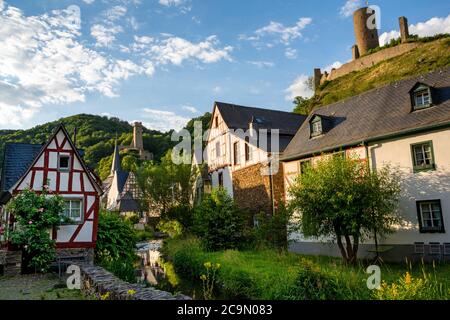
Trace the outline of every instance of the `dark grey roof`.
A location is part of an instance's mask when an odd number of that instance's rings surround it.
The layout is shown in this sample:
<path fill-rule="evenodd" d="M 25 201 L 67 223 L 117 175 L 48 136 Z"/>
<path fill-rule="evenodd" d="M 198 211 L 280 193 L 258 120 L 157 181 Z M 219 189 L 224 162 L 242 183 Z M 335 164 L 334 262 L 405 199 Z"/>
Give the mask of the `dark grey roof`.
<path fill-rule="evenodd" d="M 424 128 L 433 125 L 445 124 L 450 122 L 450 66 L 441 70 L 397 82 L 391 84 L 342 101 L 319 108 L 313 111 L 301 127 L 284 152 L 282 159 L 292 159 L 332 149 L 337 149 L 341 146 L 355 144 L 387 135 L 400 133 L 415 129 Z M 411 99 L 409 91 L 419 82 L 432 87 L 433 106 L 429 108 L 412 112 Z M 309 120 L 316 115 L 325 116 L 327 120 L 327 131 L 319 137 L 310 138 Z"/>
<path fill-rule="evenodd" d="M 133 198 L 131 194 L 128 191 L 119 201 L 119 211 L 122 212 L 136 212 L 140 211 L 140 206 L 137 200 Z"/>
<path fill-rule="evenodd" d="M 43 146 L 39 144 L 13 143 L 5 143 L 4 158 L 0 187 L 0 191 L 6 191 L 10 189 L 25 173 Z"/>
<path fill-rule="evenodd" d="M 249 128 L 249 124 L 252 120 L 262 129 L 279 129 L 281 134 L 294 135 L 306 118 L 306 116 L 299 115 L 294 113 L 260 108 L 249 107 L 226 103 L 220 102 L 216 102 L 215 104 L 228 127 L 232 129 L 241 129 L 246 130 Z"/>
<path fill-rule="evenodd" d="M 114 150 L 113 157 L 112 161 L 111 174 L 114 174 L 115 171 L 120 171 L 121 169 L 121 163 L 119 151 L 119 147 L 117 143 L 117 139 L 116 138 Z"/>
<path fill-rule="evenodd" d="M 128 178 L 129 173 L 127 172 L 125 172 L 120 169 L 117 172 L 116 170 L 118 185 L 118 190 L 120 194 L 122 192 Z"/>

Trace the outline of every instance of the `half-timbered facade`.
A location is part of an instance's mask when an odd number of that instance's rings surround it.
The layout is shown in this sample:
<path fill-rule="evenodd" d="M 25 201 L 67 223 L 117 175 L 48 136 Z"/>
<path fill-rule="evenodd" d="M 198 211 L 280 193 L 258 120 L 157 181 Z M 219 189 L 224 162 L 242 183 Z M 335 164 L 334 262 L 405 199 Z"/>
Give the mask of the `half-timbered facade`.
<path fill-rule="evenodd" d="M 49 194 L 58 194 L 64 198 L 66 205 L 63 214 L 70 218 L 70 224 L 65 224 L 52 231 L 52 238 L 56 241 L 57 249 L 92 249 L 96 246 L 99 205 L 99 199 L 102 192 L 96 177 L 86 166 L 81 156 L 81 151 L 76 149 L 68 133 L 63 125 L 59 125 L 45 145 L 20 144 L 12 143 L 5 145 L 5 156 L 2 174 L 0 203 L 2 207 L 3 220 L 10 228 L 14 228 L 13 217 L 5 210 L 5 206 L 12 197 L 27 189 L 37 192 L 47 189 Z"/>

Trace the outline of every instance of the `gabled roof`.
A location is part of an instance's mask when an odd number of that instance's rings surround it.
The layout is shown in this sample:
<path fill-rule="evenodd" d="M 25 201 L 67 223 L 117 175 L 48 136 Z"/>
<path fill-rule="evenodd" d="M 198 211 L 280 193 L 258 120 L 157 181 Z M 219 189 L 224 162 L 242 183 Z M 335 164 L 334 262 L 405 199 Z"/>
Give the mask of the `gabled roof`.
<path fill-rule="evenodd" d="M 260 129 L 279 129 L 281 134 L 294 135 L 305 120 L 306 116 L 299 115 L 294 113 L 260 108 L 242 106 L 238 105 L 220 102 L 214 102 L 225 122 L 230 129 L 238 129 L 249 130 L 249 123 L 252 121 L 257 124 Z"/>
<path fill-rule="evenodd" d="M 308 116 L 308 121 L 302 125 L 284 152 L 282 160 L 287 160 L 299 158 L 349 145 L 356 145 L 364 141 L 373 141 L 389 135 L 401 134 L 420 129 L 425 129 L 429 127 L 450 124 L 450 66 L 441 70 L 393 83 L 389 85 L 369 91 L 363 94 L 332 104 L 316 109 Z M 419 82 L 434 88 L 433 93 L 433 106 L 419 111 L 411 111 L 410 89 Z M 331 120 L 329 131 L 319 137 L 310 139 L 310 131 L 309 120 L 316 115 L 324 116 Z"/>
<path fill-rule="evenodd" d="M 5 174 L 2 174 L 1 180 L 2 193 L 8 193 L 16 185 L 21 181 L 51 142 L 59 131 L 62 130 L 66 137 L 68 142 L 73 150 L 78 151 L 74 153 L 78 158 L 81 165 L 85 171 L 90 181 L 96 190 L 101 193 L 101 187 L 93 177 L 90 171 L 84 162 L 82 158 L 83 151 L 75 148 L 69 134 L 62 123 L 56 127 L 48 140 L 44 145 L 20 144 L 12 143 L 10 148 L 5 149 L 5 160 L 3 164 Z M 14 163 L 17 156 L 20 161 L 20 165 L 15 165 Z M 24 150 L 34 151 L 27 155 L 24 155 Z M 9 170 L 4 168 L 9 167 Z"/>

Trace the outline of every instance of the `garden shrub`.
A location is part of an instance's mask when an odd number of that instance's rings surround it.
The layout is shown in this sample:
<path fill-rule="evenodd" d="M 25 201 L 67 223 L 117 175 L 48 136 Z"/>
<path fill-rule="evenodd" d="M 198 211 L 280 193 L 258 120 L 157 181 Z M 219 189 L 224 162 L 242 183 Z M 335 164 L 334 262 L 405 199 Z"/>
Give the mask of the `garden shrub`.
<path fill-rule="evenodd" d="M 160 220 L 160 221 L 157 226 L 157 230 L 158 229 L 162 232 L 168 235 L 172 238 L 177 237 L 181 235 L 183 231 L 183 227 L 181 223 L 176 220 Z"/>
<path fill-rule="evenodd" d="M 16 228 L 8 235 L 12 243 L 18 246 L 22 251 L 25 268 L 35 269 L 33 271 L 46 272 L 50 267 L 51 262 L 56 259 L 56 242 L 50 237 L 52 229 L 57 227 L 61 224 L 70 220 L 62 216 L 65 205 L 63 198 L 56 195 L 48 196 L 48 186 L 45 186 L 41 193 L 37 193 L 29 190 L 24 190 L 11 201 L 8 205 L 8 211 L 13 214 L 16 220 Z"/>
<path fill-rule="evenodd" d="M 210 195 L 206 195 L 199 206 L 194 209 L 194 221 L 193 230 L 195 234 L 199 236 L 206 249 L 213 251 L 238 248 L 242 244 L 245 239 L 246 227 L 244 215 L 237 207 L 232 199 L 228 194 L 226 190 L 222 188 L 218 188 L 213 190 Z"/>
<path fill-rule="evenodd" d="M 122 259 L 135 261 L 136 256 L 135 252 L 136 241 L 135 232 L 132 225 L 129 221 L 126 221 L 117 214 L 108 212 L 100 212 L 99 217 L 98 225 L 97 242 L 95 252 L 95 257 L 97 262 L 108 261 Z"/>
<path fill-rule="evenodd" d="M 187 229 L 191 227 L 193 222 L 193 211 L 190 205 L 186 204 L 180 204 L 169 209 L 165 212 L 162 214 L 161 218 L 164 220 L 175 220 L 179 222 L 183 227 L 185 229 Z"/>
<path fill-rule="evenodd" d="M 253 232 L 256 245 L 260 245 L 277 249 L 287 249 L 288 245 L 288 232 L 287 227 L 291 216 L 290 212 L 286 207 L 282 205 L 277 212 L 273 215 L 268 215 L 263 212 L 257 215 L 258 226 L 255 227 Z"/>
<path fill-rule="evenodd" d="M 135 271 L 135 261 L 131 259 L 123 258 L 111 260 L 103 260 L 100 265 L 112 273 L 120 279 L 127 282 L 132 283 L 136 283 L 137 279 Z"/>

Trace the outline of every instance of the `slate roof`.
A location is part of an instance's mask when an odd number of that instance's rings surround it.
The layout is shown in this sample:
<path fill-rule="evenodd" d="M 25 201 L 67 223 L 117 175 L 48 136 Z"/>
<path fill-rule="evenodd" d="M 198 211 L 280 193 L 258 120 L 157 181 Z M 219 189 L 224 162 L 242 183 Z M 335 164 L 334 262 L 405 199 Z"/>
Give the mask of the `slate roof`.
<path fill-rule="evenodd" d="M 121 170 L 121 168 L 119 168 L 119 170 L 116 171 L 118 184 L 118 190 L 120 194 L 122 192 L 128 178 L 129 174 L 128 172 L 125 172 Z"/>
<path fill-rule="evenodd" d="M 0 191 L 6 191 L 10 189 L 25 173 L 35 158 L 39 153 L 43 146 L 44 145 L 38 144 L 14 143 L 6 143 L 5 145 L 3 165 L 1 179 L 0 187 Z"/>
<path fill-rule="evenodd" d="M 249 128 L 249 124 L 252 119 L 257 123 L 259 128 L 264 129 L 279 129 L 281 134 L 294 135 L 306 118 L 306 116 L 299 115 L 294 113 L 260 108 L 242 106 L 238 105 L 220 102 L 214 102 L 228 127 L 232 129 L 241 129 L 246 130 Z"/>
<path fill-rule="evenodd" d="M 338 149 L 342 146 L 356 144 L 369 140 L 375 140 L 383 136 L 400 133 L 435 125 L 450 123 L 450 67 L 393 83 L 383 87 L 375 89 L 349 99 L 322 107 L 315 110 L 310 114 L 284 152 L 282 160 L 294 159 L 332 149 Z M 419 82 L 432 87 L 433 106 L 425 109 L 412 112 L 411 99 L 409 91 Z M 316 115 L 325 116 L 327 120 L 327 131 L 319 137 L 310 138 L 310 130 L 309 121 Z"/>
<path fill-rule="evenodd" d="M 122 212 L 138 212 L 140 211 L 140 207 L 138 201 L 135 199 L 133 197 L 128 191 L 119 201 L 119 211 Z"/>
<path fill-rule="evenodd" d="M 12 143 L 6 143 L 4 153 L 3 165 L 0 184 L 0 193 L 8 191 L 26 172 L 40 152 L 44 145 L 42 144 L 13 143 Z M 83 157 L 85 151 L 78 149 L 80 156 Z"/>

